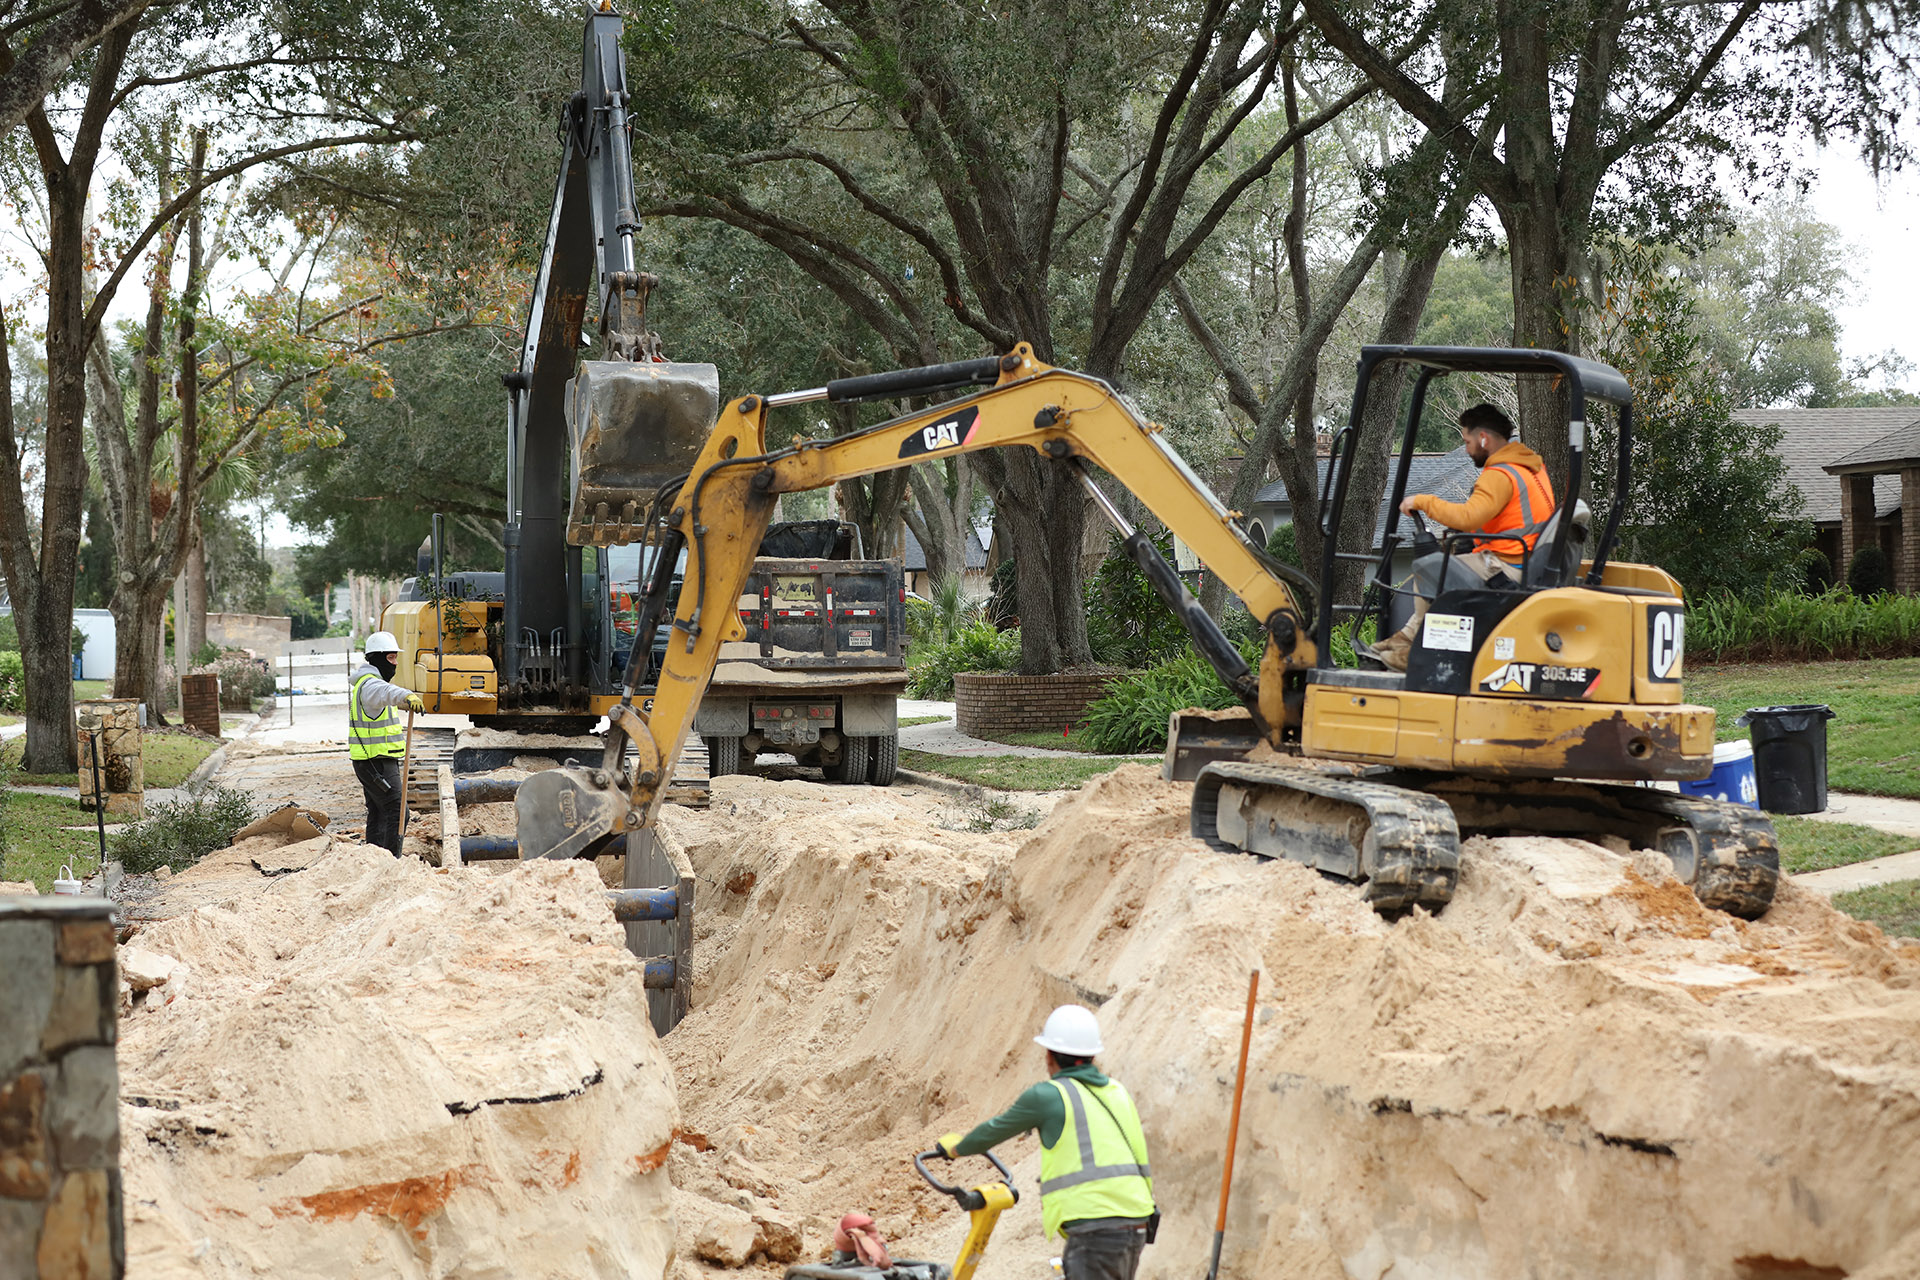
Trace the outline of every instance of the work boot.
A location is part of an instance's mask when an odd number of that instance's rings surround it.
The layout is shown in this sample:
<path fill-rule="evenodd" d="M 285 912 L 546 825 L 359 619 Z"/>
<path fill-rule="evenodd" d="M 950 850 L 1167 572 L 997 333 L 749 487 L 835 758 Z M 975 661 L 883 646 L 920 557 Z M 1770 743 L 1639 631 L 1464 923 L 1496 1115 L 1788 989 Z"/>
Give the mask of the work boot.
<path fill-rule="evenodd" d="M 1405 672 L 1407 669 L 1411 646 L 1411 640 L 1403 633 L 1395 633 L 1376 642 L 1372 647 L 1372 653 L 1385 668 L 1392 671 Z"/>

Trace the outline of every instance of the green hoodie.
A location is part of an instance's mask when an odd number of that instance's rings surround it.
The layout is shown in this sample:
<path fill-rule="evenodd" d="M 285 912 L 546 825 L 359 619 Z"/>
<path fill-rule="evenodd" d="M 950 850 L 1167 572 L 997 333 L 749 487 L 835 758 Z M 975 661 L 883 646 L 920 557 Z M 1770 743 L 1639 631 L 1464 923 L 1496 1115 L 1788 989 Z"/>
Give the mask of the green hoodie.
<path fill-rule="evenodd" d="M 1038 1130 L 1043 1146 L 1051 1146 L 1058 1140 L 1066 1122 L 1066 1107 L 1058 1090 L 1043 1082 L 1029 1087 L 1001 1114 L 975 1127 L 964 1136 L 955 1149 L 955 1155 L 976 1155 L 1029 1130 Z M 1075 1079 L 1095 1088 L 1107 1084 L 1109 1078 L 1091 1063 L 1054 1072 L 1053 1079 Z"/>

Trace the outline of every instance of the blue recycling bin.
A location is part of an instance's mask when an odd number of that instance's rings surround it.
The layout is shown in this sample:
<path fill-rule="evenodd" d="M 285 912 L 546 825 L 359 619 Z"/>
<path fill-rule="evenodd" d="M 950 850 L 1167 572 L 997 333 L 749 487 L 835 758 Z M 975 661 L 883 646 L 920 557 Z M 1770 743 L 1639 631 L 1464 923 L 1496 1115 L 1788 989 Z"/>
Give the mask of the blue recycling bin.
<path fill-rule="evenodd" d="M 83 678 L 83 657 L 81 653 L 75 653 L 71 655 L 72 673 L 72 678 L 77 681 Z"/>

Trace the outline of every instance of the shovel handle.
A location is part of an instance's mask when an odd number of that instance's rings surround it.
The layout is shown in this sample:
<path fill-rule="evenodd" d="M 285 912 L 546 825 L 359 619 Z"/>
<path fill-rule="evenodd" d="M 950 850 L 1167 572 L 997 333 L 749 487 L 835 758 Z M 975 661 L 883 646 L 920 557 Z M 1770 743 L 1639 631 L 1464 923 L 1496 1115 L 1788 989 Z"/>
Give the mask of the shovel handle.
<path fill-rule="evenodd" d="M 411 742 L 413 733 L 414 711 L 408 710 L 403 749 L 402 778 L 400 792 L 401 814 L 399 830 L 400 837 L 404 841 L 410 815 L 410 810 L 407 803 L 407 791 L 410 771 Z"/>

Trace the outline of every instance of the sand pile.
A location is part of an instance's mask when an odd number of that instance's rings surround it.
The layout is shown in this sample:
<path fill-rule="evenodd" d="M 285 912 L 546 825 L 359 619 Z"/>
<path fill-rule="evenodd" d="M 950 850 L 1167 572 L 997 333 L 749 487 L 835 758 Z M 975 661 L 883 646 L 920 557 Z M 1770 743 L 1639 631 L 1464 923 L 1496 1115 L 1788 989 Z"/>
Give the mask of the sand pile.
<path fill-rule="evenodd" d="M 720 778 L 711 811 L 668 810 L 662 827 L 688 850 L 699 876 L 696 1012 L 667 1040 L 686 1124 L 711 1145 L 675 1147 L 671 1165 L 685 1220 L 714 1203 L 772 1206 L 798 1225 L 807 1257 L 818 1256 L 834 1216 L 850 1207 L 872 1211 L 908 1255 L 952 1259 L 964 1216 L 918 1184 L 907 1156 L 1001 1108 L 1041 1070 L 1029 1037 L 1052 1005 L 1072 998 L 1099 1006 L 1111 1069 L 1131 1087 L 1146 1121 L 1166 1224 L 1142 1276 L 1192 1276 L 1205 1265 L 1248 970 L 1265 967 L 1225 1274 L 1268 1277 L 1890 1277 L 1920 1274 L 1920 954 L 1787 885 L 1770 915 L 1751 925 L 1702 910 L 1656 856 L 1539 838 L 1471 843 L 1456 901 L 1440 915 L 1384 924 L 1347 889 L 1297 866 L 1216 855 L 1186 836 L 1188 790 L 1128 766 L 1064 804 L 1027 839 L 944 831 L 898 793 Z M 1006 1149 L 1026 1198 L 1002 1223 L 983 1275 L 1043 1275 L 1034 1141 Z M 683 1226 L 681 1276 L 705 1270 Z"/>
<path fill-rule="evenodd" d="M 125 948 L 149 986 L 122 1015 L 120 1058 L 129 1276 L 136 1280 L 182 1277 L 635 1277 L 661 1274 L 673 1242 L 670 1188 L 663 1170 L 677 1118 L 670 1073 L 648 1026 L 640 965 L 625 949 L 591 866 L 541 862 L 511 871 L 440 869 L 326 836 L 293 846 L 251 839 L 172 879 L 165 900 L 184 911 L 143 925 Z"/>

